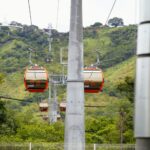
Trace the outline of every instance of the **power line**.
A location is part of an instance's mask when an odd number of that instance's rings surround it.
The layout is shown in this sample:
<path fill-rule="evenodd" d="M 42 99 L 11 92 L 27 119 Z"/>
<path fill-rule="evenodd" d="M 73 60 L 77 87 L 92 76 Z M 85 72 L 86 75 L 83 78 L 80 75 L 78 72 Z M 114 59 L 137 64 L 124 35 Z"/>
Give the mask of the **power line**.
<path fill-rule="evenodd" d="M 57 9 L 57 10 L 56 23 L 56 29 L 57 31 L 58 24 L 59 12 L 59 6 L 60 0 L 58 0 Z"/>
<path fill-rule="evenodd" d="M 28 6 L 29 10 L 30 22 L 32 26 L 32 19 L 31 12 L 30 1 L 28 0 Z"/>
<path fill-rule="evenodd" d="M 102 106 L 98 105 L 84 105 L 84 107 L 107 107 L 104 105 L 100 105 Z"/>
<path fill-rule="evenodd" d="M 114 0 L 114 2 L 109 13 L 109 14 L 105 23 L 105 26 L 107 24 L 110 16 L 113 10 L 117 0 Z"/>
<path fill-rule="evenodd" d="M 24 99 L 12 98 L 13 97 L 4 96 L 0 96 L 0 99 L 7 99 L 17 101 L 21 102 L 25 102 Z M 31 103 L 33 101 L 27 101 L 27 103 Z"/>
<path fill-rule="evenodd" d="M 21 101 L 22 103 L 23 99 L 14 98 L 5 96 L 0 96 L 0 100 L 1 98 L 5 99 L 8 99 L 17 101 Z"/>

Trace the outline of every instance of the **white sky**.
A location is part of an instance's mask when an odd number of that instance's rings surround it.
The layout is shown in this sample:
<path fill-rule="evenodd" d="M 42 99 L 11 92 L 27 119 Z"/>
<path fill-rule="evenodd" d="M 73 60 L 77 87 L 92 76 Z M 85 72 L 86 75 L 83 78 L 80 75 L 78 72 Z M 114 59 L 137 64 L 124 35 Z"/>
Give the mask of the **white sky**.
<path fill-rule="evenodd" d="M 58 0 L 30 0 L 32 15 L 32 20 L 33 24 L 38 26 L 41 28 L 47 27 L 50 22 L 55 29 L 56 27 L 57 5 Z M 29 14 L 28 9 L 28 0 L 0 0 L 0 22 L 6 22 L 15 21 L 19 22 L 23 24 L 30 24 Z M 104 24 L 114 1 L 115 0 L 83 0 L 83 27 L 88 26 L 93 24 L 96 22 L 100 22 Z M 119 17 L 123 18 L 125 24 L 135 24 L 136 22 L 136 12 L 135 8 L 136 4 L 136 0 L 117 0 L 116 4 L 110 18 L 115 17 Z M 59 14 L 57 30 L 61 31 L 65 31 L 64 32 L 69 30 L 70 14 L 70 1 L 72 0 L 59 0 L 60 2 L 59 10 Z"/>

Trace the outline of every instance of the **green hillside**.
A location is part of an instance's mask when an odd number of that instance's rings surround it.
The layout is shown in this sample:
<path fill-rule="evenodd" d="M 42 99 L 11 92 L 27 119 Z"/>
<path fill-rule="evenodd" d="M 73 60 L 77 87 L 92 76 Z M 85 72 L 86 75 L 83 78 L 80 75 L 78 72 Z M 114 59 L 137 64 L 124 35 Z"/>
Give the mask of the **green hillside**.
<path fill-rule="evenodd" d="M 6 27 L 1 28 L 0 33 L 1 38 L 0 41 L 0 73 L 4 75 L 4 80 L 0 87 L 0 95 L 24 99 L 24 102 L 33 101 L 33 103 L 24 103 L 12 102 L 5 104 L 6 110 L 6 120 L 0 123 L 1 128 L 0 132 L 1 136 L 0 141 L 10 140 L 19 141 L 23 140 L 24 141 L 59 142 L 63 142 L 64 119 L 53 125 L 49 126 L 49 124 L 41 119 L 37 102 L 39 101 L 39 97 L 48 98 L 48 92 L 37 94 L 28 93 L 25 89 L 23 84 L 24 72 L 25 68 L 29 65 L 29 48 L 33 48 L 35 51 L 32 56 L 32 62 L 45 66 L 50 73 L 62 73 L 62 67 L 59 63 L 59 51 L 61 47 L 67 47 L 68 43 L 68 33 L 60 33 L 55 30 L 52 31 L 52 36 L 53 40 L 52 45 L 52 52 L 48 53 L 48 40 L 47 42 L 48 35 L 36 26 L 24 26 L 23 30 L 18 29 L 12 30 Z M 113 144 L 119 142 L 119 134 L 120 130 L 117 123 L 120 119 L 119 112 L 123 110 L 126 112 L 126 124 L 125 122 L 126 130 L 124 131 L 124 143 L 133 143 L 133 123 L 132 119 L 133 115 L 132 111 L 133 103 L 128 99 L 130 85 L 128 81 L 133 81 L 135 73 L 135 60 L 136 38 L 136 26 L 131 25 L 118 28 L 116 27 L 111 28 L 109 27 L 91 27 L 84 28 L 84 61 L 85 65 L 90 65 L 96 63 L 96 51 L 99 51 L 100 63 L 100 67 L 104 70 L 105 85 L 102 93 L 94 94 L 85 94 L 85 101 L 86 105 L 90 105 L 105 106 L 98 108 L 85 108 L 86 115 L 86 138 L 88 143 L 109 143 L 110 141 L 109 136 L 113 136 L 112 140 Z M 65 88 L 59 86 L 58 93 L 58 101 L 60 102 L 66 96 Z M 121 95 L 117 85 L 124 85 L 122 86 L 128 95 L 125 94 Z M 42 135 L 42 133 L 46 133 L 46 131 L 51 132 L 51 135 Z M 53 62 L 46 62 L 46 58 L 51 58 Z M 27 136 L 23 135 L 27 132 Z M 2 99 L 4 103 L 6 101 Z M 64 116 L 63 112 L 61 115 Z M 34 134 L 36 132 L 39 134 Z M 11 135 L 12 139 L 9 136 Z"/>
<path fill-rule="evenodd" d="M 52 52 L 50 55 L 48 52 L 48 40 L 47 42 L 48 35 L 46 34 L 35 26 L 24 26 L 24 30 L 16 29 L 18 30 L 10 30 L 9 28 L 3 27 L 0 31 L 1 38 L 0 43 L 0 71 L 8 76 L 13 73 L 13 75 L 16 71 L 19 72 L 20 76 L 18 75 L 16 83 L 18 86 L 22 86 L 20 84 L 23 79 L 23 73 L 27 65 L 29 65 L 29 48 L 33 48 L 35 51 L 32 55 L 32 59 L 33 63 L 37 63 L 46 67 L 50 73 L 62 73 L 62 67 L 59 63 L 59 51 L 61 47 L 67 46 L 68 42 L 68 38 L 66 33 L 59 33 L 54 30 L 53 33 Z M 125 27 L 117 28 L 101 27 L 97 28 L 93 28 L 89 27 L 84 29 L 84 57 L 85 65 L 89 65 L 96 62 L 96 54 L 95 49 L 100 53 L 100 59 L 101 63 L 100 67 L 105 70 L 109 67 L 113 66 L 131 57 L 135 54 L 136 36 L 136 26 L 127 26 Z M 47 57 L 51 57 L 53 60 L 53 62 L 47 63 L 45 61 Z M 19 94 L 23 97 L 24 94 Z M 91 33 L 95 33 L 92 35 L 91 37 Z M 15 83 L 13 87 L 16 87 Z M 22 73 L 22 78 L 20 77 Z"/>

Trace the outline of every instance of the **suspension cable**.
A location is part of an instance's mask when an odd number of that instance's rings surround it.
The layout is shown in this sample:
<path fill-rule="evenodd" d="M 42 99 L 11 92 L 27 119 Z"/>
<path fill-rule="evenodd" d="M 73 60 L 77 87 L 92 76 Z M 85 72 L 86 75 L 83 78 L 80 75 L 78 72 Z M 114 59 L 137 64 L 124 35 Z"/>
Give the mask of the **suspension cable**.
<path fill-rule="evenodd" d="M 99 107 L 107 107 L 104 105 L 84 105 L 84 107 L 92 107 L 90 108 L 96 107 L 94 108 Z"/>
<path fill-rule="evenodd" d="M 58 26 L 59 13 L 59 8 L 60 0 L 58 0 L 57 6 L 57 10 L 56 23 L 56 31 Z"/>
<path fill-rule="evenodd" d="M 23 102 L 23 99 L 14 98 L 6 96 L 0 96 L 0 99 L 8 99 L 18 101 Z"/>
<path fill-rule="evenodd" d="M 34 103 L 34 101 L 24 99 L 20 99 L 6 96 L 0 96 L 0 100 L 3 99 L 12 100 L 10 101 L 22 102 L 20 103 L 24 104 Z"/>
<path fill-rule="evenodd" d="M 32 20 L 31 9 L 30 4 L 30 0 L 28 0 L 28 6 L 29 10 L 30 22 L 32 26 Z"/>
<path fill-rule="evenodd" d="M 105 26 L 107 24 L 110 16 L 113 10 L 117 0 L 114 0 L 114 2 L 108 15 L 107 19 L 105 23 Z"/>

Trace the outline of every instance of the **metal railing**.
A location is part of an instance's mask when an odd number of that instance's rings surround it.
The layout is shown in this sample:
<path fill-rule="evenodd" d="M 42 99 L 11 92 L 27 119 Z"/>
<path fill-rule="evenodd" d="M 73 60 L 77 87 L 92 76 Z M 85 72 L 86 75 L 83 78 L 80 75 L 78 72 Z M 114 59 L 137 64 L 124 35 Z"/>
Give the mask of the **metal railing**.
<path fill-rule="evenodd" d="M 133 144 L 94 144 L 93 146 L 93 150 L 135 150 L 135 145 Z"/>
<path fill-rule="evenodd" d="M 67 80 L 67 76 L 63 75 L 59 74 L 61 75 L 50 75 L 51 82 L 55 84 L 66 84 Z"/>
<path fill-rule="evenodd" d="M 64 150 L 64 144 L 62 143 L 33 143 L 29 142 L 31 143 L 0 143 L 0 150 Z M 86 150 L 135 150 L 135 145 L 133 144 L 121 144 L 123 145 L 117 144 L 86 144 L 85 149 Z"/>

